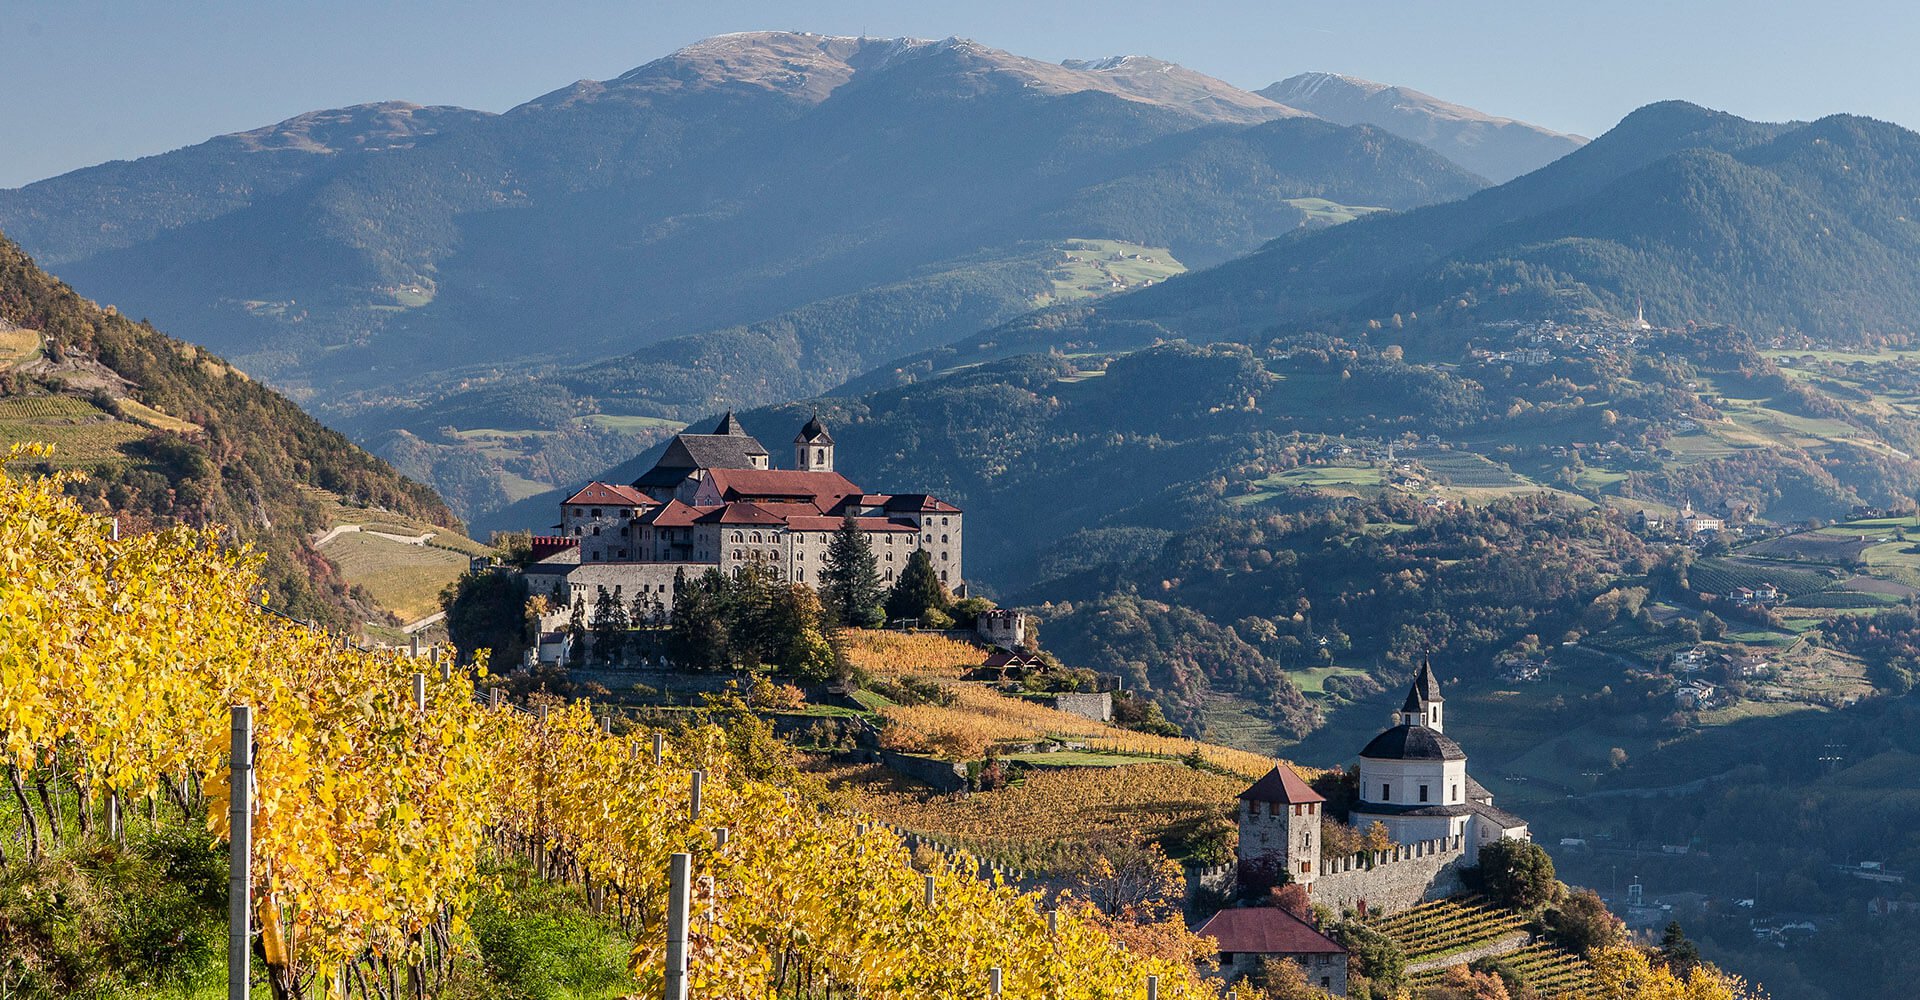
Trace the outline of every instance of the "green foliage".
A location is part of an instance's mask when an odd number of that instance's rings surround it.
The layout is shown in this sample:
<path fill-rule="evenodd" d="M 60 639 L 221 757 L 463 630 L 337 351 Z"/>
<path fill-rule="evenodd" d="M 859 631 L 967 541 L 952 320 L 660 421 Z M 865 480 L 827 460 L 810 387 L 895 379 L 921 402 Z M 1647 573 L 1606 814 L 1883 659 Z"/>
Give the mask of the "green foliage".
<path fill-rule="evenodd" d="M 449 636 L 462 662 L 471 662 L 478 651 L 486 650 L 494 670 L 503 672 L 521 663 L 530 641 L 531 625 L 526 616 L 527 587 L 523 577 L 507 573 L 482 572 L 465 574 L 442 594 L 441 601 Z"/>
<path fill-rule="evenodd" d="M 1391 937 L 1365 923 L 1353 920 L 1344 920 L 1327 929 L 1325 933 L 1350 951 L 1350 972 L 1363 976 L 1390 992 L 1398 989 L 1404 981 L 1406 958 L 1399 944 Z"/>
<path fill-rule="evenodd" d="M 1544 848 L 1532 841 L 1503 839 L 1481 846 L 1476 876 L 1482 891 L 1499 905 L 1528 912 L 1555 901 L 1563 888 L 1556 879 L 1553 861 Z"/>
<path fill-rule="evenodd" d="M 110 846 L 63 849 L 40 861 L 14 860 L 0 870 L 0 985 L 9 997 L 115 1000 L 200 985 L 214 979 L 225 940 L 226 863 L 223 849 L 216 849 L 203 832 L 184 827 L 168 826 L 135 834 L 126 850 Z"/>
<path fill-rule="evenodd" d="M 578 1000 L 624 996 L 638 986 L 626 970 L 629 947 L 618 928 L 593 915 L 574 888 L 532 877 L 523 864 L 508 864 L 488 873 L 501 880 L 479 895 L 471 921 L 478 962 L 458 966 L 445 994 L 451 1000 Z"/>
<path fill-rule="evenodd" d="M 871 628 L 883 624 L 884 614 L 882 607 L 883 587 L 872 549 L 865 532 L 860 529 L 852 514 L 848 514 L 829 542 L 821 575 L 820 600 L 834 620 L 849 627 Z"/>
<path fill-rule="evenodd" d="M 940 580 L 928 550 L 917 547 L 911 554 L 904 569 L 886 598 L 885 610 L 888 620 L 918 619 L 927 627 L 943 627 L 930 620 L 938 613 L 950 626 L 952 619 L 945 612 L 953 604 L 952 597 Z"/>
<path fill-rule="evenodd" d="M 683 668 L 696 670 L 764 669 L 805 681 L 823 681 L 841 673 L 838 657 L 827 637 L 834 625 L 812 589 L 806 585 L 784 583 L 757 566 L 748 566 L 731 578 L 714 569 L 693 580 L 675 579 L 674 611 L 667 635 L 668 655 Z"/>
<path fill-rule="evenodd" d="M 1551 937 L 1562 946 L 1578 954 L 1589 954 L 1596 949 L 1622 943 L 1626 937 L 1624 925 L 1608 909 L 1597 893 L 1590 889 L 1579 889 L 1567 894 L 1544 914 L 1544 922 Z"/>

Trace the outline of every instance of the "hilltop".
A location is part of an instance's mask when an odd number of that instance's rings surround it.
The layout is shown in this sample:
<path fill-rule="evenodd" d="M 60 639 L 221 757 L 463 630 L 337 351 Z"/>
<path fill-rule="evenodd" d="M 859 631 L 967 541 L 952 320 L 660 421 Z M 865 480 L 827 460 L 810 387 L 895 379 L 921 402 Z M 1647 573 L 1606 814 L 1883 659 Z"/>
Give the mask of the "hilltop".
<path fill-rule="evenodd" d="M 458 521 L 430 489 L 404 477 L 216 355 L 91 303 L 42 270 L 11 241 L 0 240 L 0 445 L 36 440 L 57 446 L 53 456 L 35 464 L 84 474 L 68 489 L 96 509 L 113 509 L 128 531 L 174 524 L 227 526 L 232 542 L 252 544 L 264 557 L 265 600 L 284 613 L 347 628 L 386 617 L 381 595 L 358 586 L 366 581 L 328 561 L 332 554 L 315 549 L 312 539 L 343 517 L 388 523 L 473 550 Z M 468 560 L 458 555 L 456 568 L 435 571 L 443 584 L 455 578 Z M 386 573 L 417 554 L 409 547 L 406 559 L 384 558 Z M 413 612 L 417 603 L 390 608 Z"/>
<path fill-rule="evenodd" d="M 1296 75 L 1257 91 L 1262 96 L 1340 124 L 1370 124 L 1432 148 L 1462 166 L 1499 184 L 1542 167 L 1586 144 L 1587 139 L 1447 102 L 1419 91 L 1333 73 L 1311 72 Z"/>
<path fill-rule="evenodd" d="M 1187 269 L 1225 261 L 1299 228 L 1458 198 L 1485 183 L 1432 151 L 1371 126 L 1337 126 L 1184 68 L 1142 56 L 1052 65 L 963 40 L 857 39 L 765 31 L 704 41 L 605 81 L 579 81 L 498 115 L 388 105 L 321 113 L 132 163 L 104 165 L 0 193 L 0 224 L 87 294 L 185 331 L 433 483 L 468 517 L 566 480 L 652 440 L 629 419 L 687 422 L 724 392 L 726 405 L 757 405 L 822 391 L 876 365 L 1008 320 L 1050 300 L 1071 245 L 1116 243 Z M 501 419 L 444 423 L 430 415 L 471 405 Z M 474 442 L 464 435 L 483 431 L 539 440 Z M 1138 286 L 1145 276 L 1101 283 L 1101 295 Z"/>

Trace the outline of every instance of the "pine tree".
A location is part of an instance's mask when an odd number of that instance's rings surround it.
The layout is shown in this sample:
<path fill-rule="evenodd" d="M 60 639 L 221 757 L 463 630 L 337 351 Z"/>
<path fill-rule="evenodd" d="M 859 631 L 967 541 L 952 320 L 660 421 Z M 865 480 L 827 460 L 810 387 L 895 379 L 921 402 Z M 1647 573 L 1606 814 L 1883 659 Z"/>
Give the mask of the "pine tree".
<path fill-rule="evenodd" d="M 928 619 L 931 612 L 940 612 L 943 618 L 952 603 L 952 598 L 938 578 L 929 553 L 924 549 L 917 549 L 911 555 L 904 570 L 886 600 L 886 614 L 889 619 Z"/>
<path fill-rule="evenodd" d="M 871 628 L 883 623 L 884 615 L 881 606 L 884 594 L 874 554 L 865 532 L 861 530 L 852 514 L 848 514 L 829 541 L 821 580 L 820 597 L 822 603 L 834 620 L 849 627 Z"/>
<path fill-rule="evenodd" d="M 582 665 L 585 660 L 587 640 L 587 630 L 585 622 L 585 606 L 584 599 L 576 599 L 571 610 L 568 627 L 569 641 L 568 659 L 570 664 L 574 666 Z"/>
<path fill-rule="evenodd" d="M 610 664 L 623 657 L 624 648 L 629 621 L 624 603 L 601 586 L 598 592 L 591 625 L 594 641 L 594 649 L 600 662 Z"/>

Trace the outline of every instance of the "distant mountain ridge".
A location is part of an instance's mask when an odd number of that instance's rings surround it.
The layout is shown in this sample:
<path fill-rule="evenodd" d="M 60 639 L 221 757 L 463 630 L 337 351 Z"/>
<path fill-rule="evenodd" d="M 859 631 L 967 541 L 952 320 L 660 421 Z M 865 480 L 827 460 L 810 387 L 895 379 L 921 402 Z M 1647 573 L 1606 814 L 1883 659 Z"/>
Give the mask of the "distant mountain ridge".
<path fill-rule="evenodd" d="M 191 335 L 373 443 L 402 426 L 446 451 L 422 469 L 470 514 L 517 488 L 498 459 L 458 435 L 467 431 L 556 432 L 541 450 L 574 441 L 606 393 L 522 393 L 538 412 L 518 423 L 418 427 L 444 396 L 497 380 L 639 355 L 617 396 L 660 403 L 610 416 L 678 419 L 710 402 L 694 383 L 740 386 L 739 406 L 820 390 L 864 369 L 950 338 L 967 321 L 989 326 L 1028 309 L 1050 291 L 1027 262 L 1038 248 L 1091 238 L 1164 248 L 1189 268 L 1224 261 L 1307 224 L 1454 199 L 1481 187 L 1480 179 L 1427 149 L 1370 126 L 1338 127 L 1172 64 L 1139 56 L 1056 66 L 961 40 L 866 39 L 766 32 L 711 38 L 607 81 L 576 82 L 497 115 L 386 104 L 307 115 L 264 130 L 0 193 L 0 221 L 86 293 Z M 820 360 L 763 380 L 760 354 L 722 355 L 681 340 L 750 328 L 801 313 L 841 315 L 839 335 L 809 320 L 795 354 Z M 951 275 L 978 268 L 959 297 Z"/>
<path fill-rule="evenodd" d="M 1427 146 L 1497 184 L 1537 169 L 1586 144 L 1587 139 L 1458 105 L 1409 88 L 1389 85 L 1334 73 L 1312 72 L 1296 75 L 1257 91 L 1262 96 L 1340 124 L 1371 124 Z"/>

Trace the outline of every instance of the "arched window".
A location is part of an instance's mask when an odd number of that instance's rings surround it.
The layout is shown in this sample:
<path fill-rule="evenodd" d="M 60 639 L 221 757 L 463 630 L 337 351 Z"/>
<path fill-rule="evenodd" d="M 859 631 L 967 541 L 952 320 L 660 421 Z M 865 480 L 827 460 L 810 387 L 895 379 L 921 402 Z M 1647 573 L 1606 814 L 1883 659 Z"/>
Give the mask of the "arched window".
<path fill-rule="evenodd" d="M 760 533 L 758 531 L 751 533 L 751 542 L 757 544 L 761 542 L 762 538 Z"/>
<path fill-rule="evenodd" d="M 732 532 L 732 542 L 738 543 L 743 541 L 743 533 L 738 531 Z"/>

